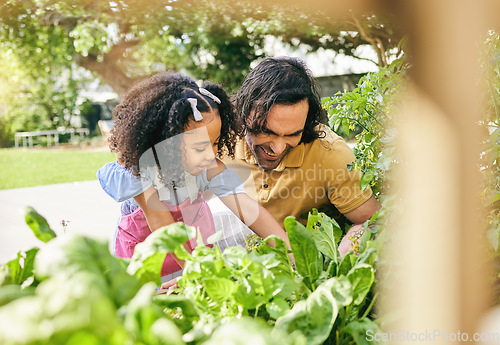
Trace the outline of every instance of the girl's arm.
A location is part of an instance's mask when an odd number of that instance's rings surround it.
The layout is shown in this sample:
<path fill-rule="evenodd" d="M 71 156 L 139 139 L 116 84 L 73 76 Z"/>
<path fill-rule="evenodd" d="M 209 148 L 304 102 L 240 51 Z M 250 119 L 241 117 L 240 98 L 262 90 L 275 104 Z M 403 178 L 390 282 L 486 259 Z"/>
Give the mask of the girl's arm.
<path fill-rule="evenodd" d="M 290 245 L 288 237 L 286 233 L 271 214 L 262 206 L 260 205 L 247 194 L 239 193 L 220 198 L 221 201 L 253 231 L 262 238 L 265 238 L 271 235 L 276 235 L 284 240 L 290 250 Z"/>
<path fill-rule="evenodd" d="M 283 239 L 289 249 L 291 248 L 287 234 L 275 219 L 264 207 L 259 204 L 247 194 L 242 192 L 243 193 L 232 193 L 226 196 L 218 195 L 221 201 L 244 223 L 254 232 L 262 238 L 265 238 L 271 235 L 275 235 Z M 207 178 L 210 180 L 227 169 L 224 163 L 217 159 L 215 159 L 217 164 L 207 170 Z M 290 253 L 290 259 L 294 262 L 293 256 Z M 274 246 L 274 242 L 270 241 L 269 244 Z M 239 182 L 242 183 L 241 179 Z"/>
<path fill-rule="evenodd" d="M 136 202 L 143 211 L 146 217 L 147 222 L 151 231 L 154 231 L 161 227 L 174 223 L 174 219 L 166 206 L 159 199 L 158 193 L 155 188 L 151 186 L 145 191 L 133 198 Z"/>
<path fill-rule="evenodd" d="M 152 186 L 144 192 L 133 198 L 145 214 L 146 220 L 151 231 L 154 231 L 164 226 L 174 223 L 174 220 L 170 212 L 164 203 L 159 200 L 158 192 Z M 178 259 L 174 253 L 170 253 L 177 263 L 183 268 L 184 266 L 184 260 Z M 189 253 L 191 251 L 185 242 L 184 247 Z"/>

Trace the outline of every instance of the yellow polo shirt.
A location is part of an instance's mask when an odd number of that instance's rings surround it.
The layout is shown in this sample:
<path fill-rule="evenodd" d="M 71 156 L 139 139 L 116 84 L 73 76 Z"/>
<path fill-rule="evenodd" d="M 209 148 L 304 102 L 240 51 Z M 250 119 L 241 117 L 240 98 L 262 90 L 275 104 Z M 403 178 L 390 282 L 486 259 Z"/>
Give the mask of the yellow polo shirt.
<path fill-rule="evenodd" d="M 320 125 L 319 129 L 325 132 L 326 136 L 307 144 L 302 143 L 289 152 L 274 170 L 265 170 L 259 167 L 244 138 L 237 143 L 234 161 L 227 157 L 223 160 L 227 167 L 236 171 L 245 183 L 245 188 L 248 194 L 266 208 L 282 226 L 285 218 L 291 215 L 305 224 L 308 213 L 312 208 L 316 208 L 321 212 L 332 211 L 332 206 L 342 213 L 346 213 L 352 211 L 360 206 L 373 195 L 370 187 L 361 192 L 360 185 L 361 172 L 357 171 L 349 171 L 346 165 L 355 161 L 355 157 L 352 151 L 342 138 L 325 125 Z"/>

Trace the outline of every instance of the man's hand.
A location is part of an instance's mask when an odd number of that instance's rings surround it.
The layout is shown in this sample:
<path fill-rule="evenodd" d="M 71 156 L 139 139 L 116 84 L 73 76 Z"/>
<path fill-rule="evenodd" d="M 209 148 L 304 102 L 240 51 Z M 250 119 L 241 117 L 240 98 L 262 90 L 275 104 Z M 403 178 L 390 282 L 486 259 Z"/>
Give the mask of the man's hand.
<path fill-rule="evenodd" d="M 356 225 L 352 226 L 346 234 L 342 239 L 338 247 L 339 252 L 341 257 L 342 257 L 350 251 L 354 251 L 358 245 L 357 238 L 358 240 L 366 229 L 361 223 Z"/>

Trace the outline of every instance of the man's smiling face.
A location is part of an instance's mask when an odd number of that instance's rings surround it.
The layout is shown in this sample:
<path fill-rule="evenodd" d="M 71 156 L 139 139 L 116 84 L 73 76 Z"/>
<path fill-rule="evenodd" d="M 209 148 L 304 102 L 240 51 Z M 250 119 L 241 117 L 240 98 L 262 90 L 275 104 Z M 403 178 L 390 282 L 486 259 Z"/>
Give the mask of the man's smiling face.
<path fill-rule="evenodd" d="M 266 170 L 271 170 L 276 168 L 286 155 L 290 151 L 299 144 L 301 140 L 309 109 L 308 99 L 306 99 L 294 104 L 277 104 L 273 106 L 267 114 L 265 127 L 261 133 L 247 133 L 245 137 L 248 145 L 260 167 Z"/>

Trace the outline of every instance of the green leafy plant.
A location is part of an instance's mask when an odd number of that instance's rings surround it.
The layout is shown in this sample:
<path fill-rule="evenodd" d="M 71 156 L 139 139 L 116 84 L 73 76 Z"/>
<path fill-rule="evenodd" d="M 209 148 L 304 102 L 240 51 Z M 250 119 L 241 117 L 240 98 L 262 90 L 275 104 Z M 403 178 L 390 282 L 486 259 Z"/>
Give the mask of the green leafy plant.
<path fill-rule="evenodd" d="M 328 111 L 329 123 L 334 131 L 342 128 L 347 135 L 358 127 L 361 128 L 361 132 L 355 136 L 356 142 L 353 150 L 356 157 L 355 161 L 347 167 L 351 170 L 360 170 L 363 174 L 359 184 L 362 190 L 370 186 L 377 197 L 386 185 L 387 173 L 396 162 L 394 158 L 394 139 L 397 133 L 394 124 L 394 107 L 404 88 L 407 65 L 404 57 L 394 61 L 387 68 L 382 68 L 377 72 L 369 73 L 361 78 L 357 87 L 351 92 L 338 93 L 334 96 L 323 98 L 322 105 Z"/>
<path fill-rule="evenodd" d="M 140 245 L 131 260 L 118 259 L 110 254 L 106 243 L 81 236 L 69 235 L 48 238 L 46 246 L 23 253 L 0 268 L 0 321 L 5 326 L 0 333 L 0 344 L 125 344 L 214 344 L 226 339 L 243 344 L 261 343 L 266 344 L 324 344 L 365 343 L 363 332 L 379 329 L 371 318 L 371 310 L 374 304 L 373 291 L 377 252 L 376 241 L 367 240 L 364 252 L 357 255 L 351 252 L 341 259 L 337 251 L 340 230 L 334 221 L 325 215 L 313 210 L 306 228 L 290 216 L 285 223 L 291 240 L 296 269 L 291 265 L 287 245 L 279 237 L 270 236 L 248 253 L 243 247 L 228 247 L 222 253 L 217 246 L 205 246 L 202 242 L 189 254 L 182 244 L 195 236 L 194 229 L 181 223 L 175 223 L 154 232 Z M 184 271 L 176 289 L 160 295 L 155 294 L 162 263 L 167 253 L 174 253 L 185 261 Z M 30 208 L 26 208 L 34 231 L 48 227 L 44 218 Z M 299 240 L 308 251 L 298 247 Z M 274 248 L 265 244 L 274 241 Z"/>

